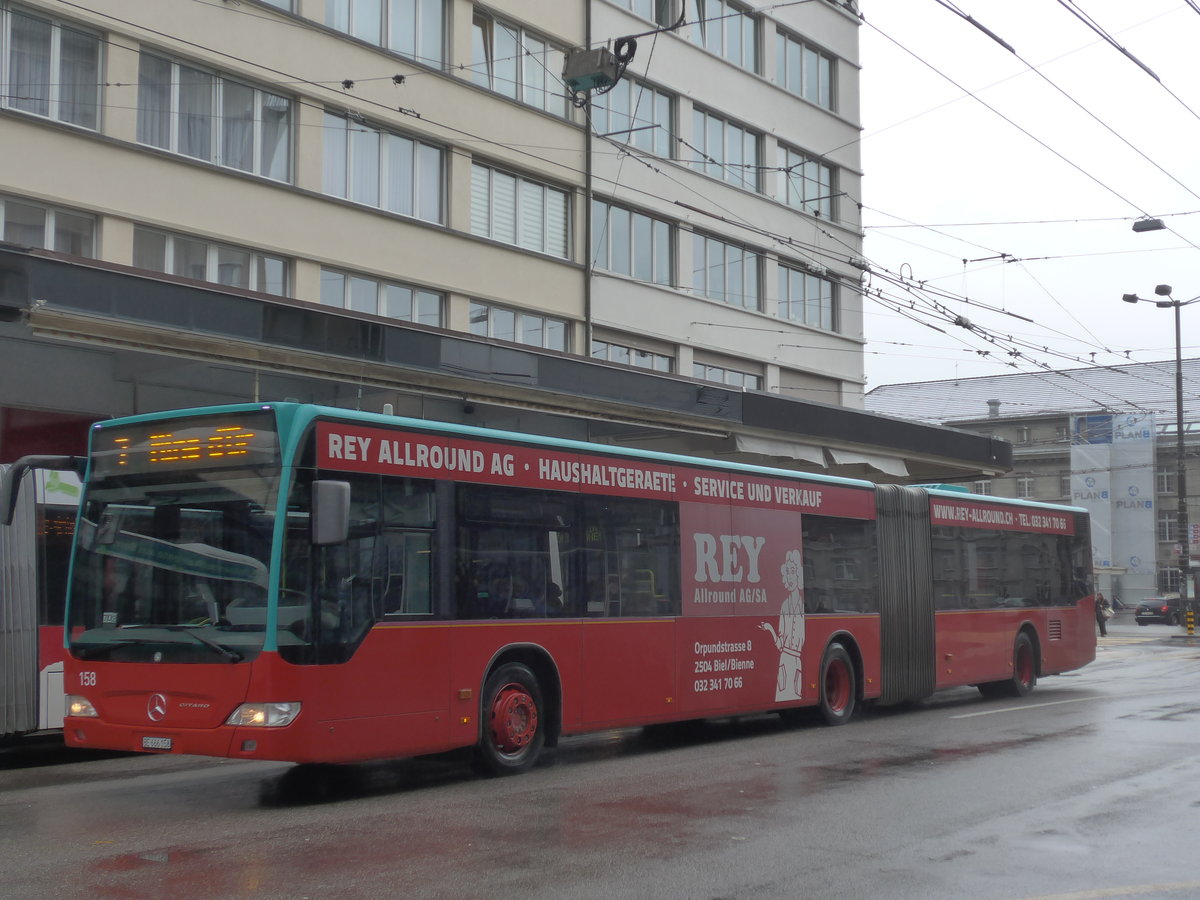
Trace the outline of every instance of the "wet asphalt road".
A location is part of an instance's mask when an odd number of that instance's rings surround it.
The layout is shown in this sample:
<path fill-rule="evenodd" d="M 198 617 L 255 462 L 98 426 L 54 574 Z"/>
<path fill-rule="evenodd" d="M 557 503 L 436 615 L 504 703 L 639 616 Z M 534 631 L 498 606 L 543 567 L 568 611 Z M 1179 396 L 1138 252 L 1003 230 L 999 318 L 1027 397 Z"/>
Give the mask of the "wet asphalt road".
<path fill-rule="evenodd" d="M 643 733 L 634 729 L 571 739 L 530 775 L 497 780 L 478 778 L 458 757 L 331 769 L 167 756 L 79 755 L 42 740 L 0 752 L 0 898 L 505 898 L 979 898 L 983 900 L 1200 897 L 1200 646 L 1164 626 L 1136 627 L 1119 616 L 1091 666 L 1076 674 L 1047 679 L 1025 700 L 984 700 L 970 688 L 946 692 L 912 709 L 868 711 L 844 729 L 807 723 L 788 728 L 772 717 Z"/>

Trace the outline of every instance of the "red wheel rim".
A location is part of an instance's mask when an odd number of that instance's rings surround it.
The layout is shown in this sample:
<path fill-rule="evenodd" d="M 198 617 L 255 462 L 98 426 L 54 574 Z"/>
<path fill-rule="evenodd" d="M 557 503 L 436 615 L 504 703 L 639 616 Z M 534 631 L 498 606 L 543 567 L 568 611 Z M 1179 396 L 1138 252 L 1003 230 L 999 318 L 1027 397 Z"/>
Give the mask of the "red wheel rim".
<path fill-rule="evenodd" d="M 834 712 L 841 712 L 848 706 L 850 698 L 850 689 L 851 681 L 849 671 L 844 661 L 840 660 L 834 660 L 827 666 L 824 682 L 824 695 L 827 706 Z"/>
<path fill-rule="evenodd" d="M 1027 685 L 1031 683 L 1033 672 L 1033 660 L 1031 648 L 1023 644 L 1018 650 L 1016 665 L 1017 678 L 1022 685 Z"/>
<path fill-rule="evenodd" d="M 497 693 L 491 707 L 489 728 L 493 744 L 499 752 L 509 755 L 517 754 L 528 746 L 537 732 L 538 716 L 535 702 L 528 690 L 520 684 L 510 683 L 501 688 Z"/>

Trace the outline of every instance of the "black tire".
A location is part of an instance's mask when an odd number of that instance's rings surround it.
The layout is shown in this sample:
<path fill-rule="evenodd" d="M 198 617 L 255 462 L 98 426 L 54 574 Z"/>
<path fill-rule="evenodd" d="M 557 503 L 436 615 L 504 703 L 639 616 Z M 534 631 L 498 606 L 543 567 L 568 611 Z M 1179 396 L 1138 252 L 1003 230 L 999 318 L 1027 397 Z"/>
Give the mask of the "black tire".
<path fill-rule="evenodd" d="M 510 775 L 525 772 L 535 764 L 545 743 L 545 716 L 540 685 L 533 672 L 522 663 L 507 663 L 492 672 L 485 684 L 481 707 L 481 735 L 476 751 L 476 760 L 483 773 L 494 775 Z"/>
<path fill-rule="evenodd" d="M 843 725 L 850 721 L 856 709 L 857 701 L 857 679 L 852 659 L 843 645 L 839 643 L 832 643 L 826 650 L 821 663 L 818 682 L 820 712 L 826 723 L 833 726 Z"/>
<path fill-rule="evenodd" d="M 1027 633 L 1023 631 L 1018 633 L 1014 644 L 1013 655 L 1013 674 L 1010 680 L 1004 683 L 1008 686 L 1007 692 L 1010 696 L 1019 697 L 1028 695 L 1036 686 L 1037 678 L 1037 662 L 1032 642 Z"/>
<path fill-rule="evenodd" d="M 985 698 L 1009 697 L 1020 697 L 1028 695 L 1036 686 L 1037 678 L 1037 662 L 1032 641 L 1027 633 L 1023 631 L 1017 634 L 1013 650 L 1012 674 L 1010 678 L 999 681 L 977 684 L 977 688 Z"/>

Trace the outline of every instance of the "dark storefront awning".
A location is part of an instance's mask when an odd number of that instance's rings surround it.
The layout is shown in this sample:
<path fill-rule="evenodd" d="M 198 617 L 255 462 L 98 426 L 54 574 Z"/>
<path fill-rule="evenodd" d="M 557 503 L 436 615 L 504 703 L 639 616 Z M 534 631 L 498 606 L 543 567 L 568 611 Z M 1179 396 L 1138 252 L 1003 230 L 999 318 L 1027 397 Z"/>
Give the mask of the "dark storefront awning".
<path fill-rule="evenodd" d="M 775 466 L 869 477 L 886 481 L 953 481 L 1006 471 L 1011 465 L 1011 445 L 991 438 L 773 394 L 744 391 L 684 378 L 303 303 L 0 244 L 0 405 L 107 416 L 238 400 L 300 400 L 375 409 L 391 403 L 396 413 L 707 455 L 724 455 Z"/>

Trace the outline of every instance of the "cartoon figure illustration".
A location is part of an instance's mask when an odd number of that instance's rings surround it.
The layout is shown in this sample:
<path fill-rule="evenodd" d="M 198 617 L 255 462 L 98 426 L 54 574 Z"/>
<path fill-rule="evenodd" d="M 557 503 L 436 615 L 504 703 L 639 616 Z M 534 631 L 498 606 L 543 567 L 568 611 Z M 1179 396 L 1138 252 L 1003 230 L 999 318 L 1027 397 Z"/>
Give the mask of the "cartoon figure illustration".
<path fill-rule="evenodd" d="M 769 622 L 762 623 L 759 628 L 770 633 L 780 653 L 776 697 L 777 701 L 802 699 L 801 650 L 805 639 L 804 600 L 803 590 L 804 580 L 802 558 L 799 550 L 789 550 L 781 567 L 781 578 L 788 595 L 781 607 L 777 631 Z"/>

